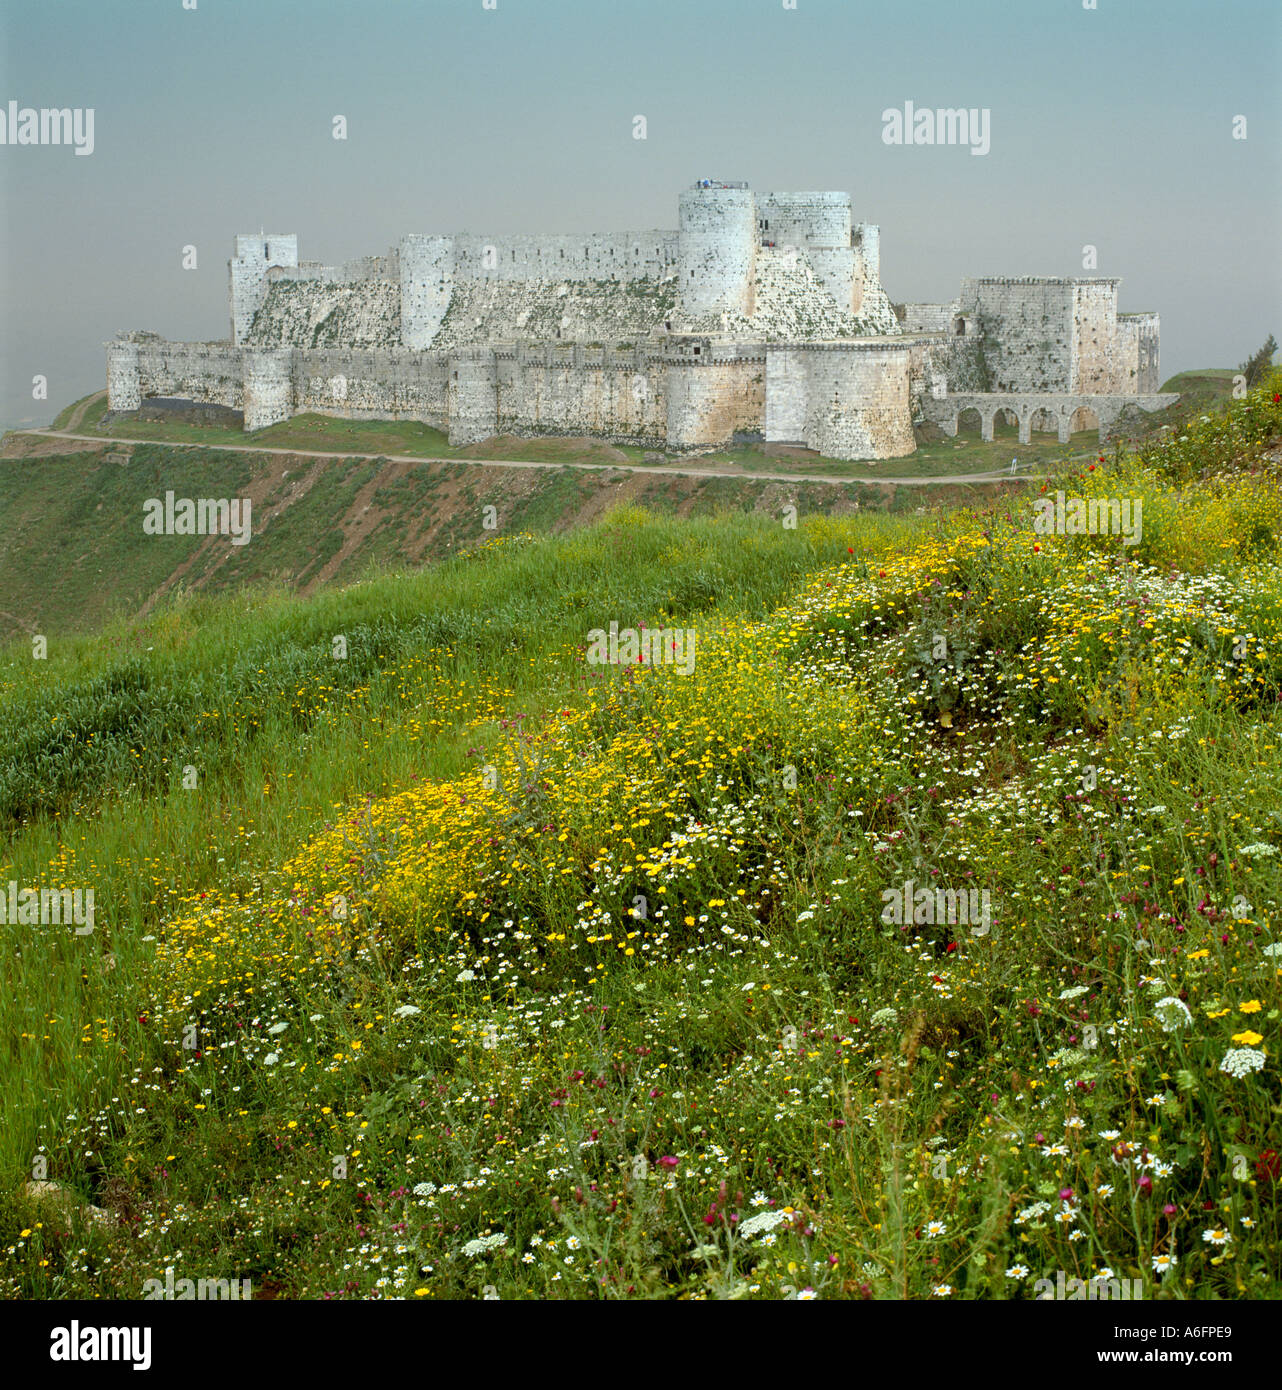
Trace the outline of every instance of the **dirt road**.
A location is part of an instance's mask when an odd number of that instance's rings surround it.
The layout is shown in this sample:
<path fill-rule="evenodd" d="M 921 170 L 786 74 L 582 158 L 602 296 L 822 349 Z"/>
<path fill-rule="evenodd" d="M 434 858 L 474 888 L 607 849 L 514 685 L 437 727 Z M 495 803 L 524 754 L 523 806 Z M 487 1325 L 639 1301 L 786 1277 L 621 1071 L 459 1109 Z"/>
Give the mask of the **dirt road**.
<path fill-rule="evenodd" d="M 469 466 L 527 469 L 551 469 L 570 468 L 591 471 L 615 471 L 700 478 L 727 478 L 781 482 L 921 486 L 990 482 L 1029 475 L 1025 473 L 1013 475 L 1006 469 L 979 473 L 949 474 L 920 477 L 881 476 L 873 477 L 838 477 L 814 474 L 680 468 L 667 466 L 615 463 L 537 462 L 528 461 L 444 458 L 417 455 L 373 454 L 362 451 L 339 452 L 314 449 L 285 448 L 267 444 L 247 445 L 196 443 L 147 439 L 133 439 L 114 435 L 107 437 L 78 434 L 70 430 L 35 429 L 9 432 L 46 438 L 56 437 L 108 446 L 114 444 L 163 444 L 176 448 L 212 448 L 253 453 L 265 453 L 315 458 L 366 459 L 383 458 L 398 462 L 463 464 Z M 92 402 L 85 402 L 79 414 Z"/>

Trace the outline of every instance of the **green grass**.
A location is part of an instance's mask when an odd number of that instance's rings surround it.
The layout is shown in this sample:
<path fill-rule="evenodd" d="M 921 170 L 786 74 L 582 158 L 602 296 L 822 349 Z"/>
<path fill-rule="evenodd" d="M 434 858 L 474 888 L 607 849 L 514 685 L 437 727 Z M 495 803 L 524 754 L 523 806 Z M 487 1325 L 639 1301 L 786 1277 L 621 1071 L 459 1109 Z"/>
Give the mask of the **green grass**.
<path fill-rule="evenodd" d="M 91 407 L 79 432 L 119 438 L 211 445 L 220 444 L 447 459 L 503 458 L 521 461 L 563 463 L 586 462 L 610 466 L 603 446 L 552 437 L 514 440 L 468 446 L 450 446 L 445 433 L 415 421 L 348 420 L 306 413 L 248 434 L 234 429 L 126 419 L 102 426 L 105 401 Z M 1097 451 L 1098 431 L 1080 432 L 1068 446 L 1059 445 L 1054 434 L 1036 434 L 1029 445 L 1019 445 L 1016 425 L 997 424 L 992 443 L 981 440 L 978 428 L 960 431 L 956 439 L 918 445 L 916 453 L 902 458 L 866 462 L 830 459 L 820 455 L 769 455 L 761 445 L 747 445 L 666 460 L 666 467 L 699 469 L 736 465 L 747 471 L 770 473 L 809 473 L 837 478 L 927 477 L 940 474 L 979 472 L 1008 468 L 1012 456 L 1035 467 L 1086 457 Z M 617 446 L 629 462 L 641 464 L 648 450 L 638 446 Z"/>
<path fill-rule="evenodd" d="M 1098 431 L 1084 431 L 1074 435 L 1068 445 L 1059 445 L 1056 434 L 1035 433 L 1029 445 L 1018 443 L 1018 425 L 1002 423 L 994 425 L 994 440 L 983 441 L 979 427 L 960 430 L 957 437 L 919 444 L 914 455 L 872 462 L 828 459 L 822 456 L 768 455 L 763 445 L 749 445 L 700 456 L 694 466 L 716 466 L 728 463 L 738 464 L 746 470 L 802 473 L 876 481 L 888 477 L 922 478 L 960 473 L 980 473 L 1009 469 L 1012 458 L 1019 458 L 1021 471 L 1038 470 L 1091 459 L 1098 454 Z"/>
<path fill-rule="evenodd" d="M 280 1297 L 565 1298 L 1029 1298 L 1036 1277 L 1098 1272 L 1143 1279 L 1145 1298 L 1275 1298 L 1282 1294 L 1278 1037 L 1282 899 L 1282 485 L 1268 455 L 1282 436 L 1281 377 L 1245 403 L 1094 474 L 1066 470 L 1047 486 L 1143 498 L 1143 540 L 1129 553 L 1107 537 L 1034 537 L 1022 498 L 967 514 L 804 516 L 797 530 L 737 510 L 683 518 L 629 509 L 565 536 L 507 534 L 462 555 L 303 598 L 266 584 L 174 597 L 151 614 L 55 642 L 39 663 L 24 643 L 0 651 L 0 882 L 96 888 L 94 933 L 7 923 L 0 1008 L 6 1124 L 0 1132 L 0 1295 L 136 1298 L 149 1276 L 239 1276 Z M 697 630 L 693 672 L 593 670 L 582 658 L 587 629 L 613 621 Z M 998 906 L 991 934 L 886 920 L 883 895 L 908 880 L 989 889 Z M 56 1218 L 20 1191 L 26 1174 L 56 1181 L 111 1219 Z M 328 480 L 321 518 L 374 474 L 358 459 Z M 231 489 L 247 459 L 211 451 L 191 462 Z M 426 472 L 386 484 L 397 505 L 428 507 Z M 1264 1064 L 1238 1077 L 1221 1068 L 1245 1048 Z M 721 479 L 705 489 L 714 508 L 745 484 Z M 559 490 L 544 521 L 581 500 Z M 124 548 L 121 570 L 151 563 Z"/>
<path fill-rule="evenodd" d="M 1202 389 L 1214 393 L 1218 404 L 1228 403 L 1232 396 L 1232 384 L 1238 370 L 1231 368 L 1209 368 L 1186 371 L 1170 377 L 1160 388 L 1160 393 L 1178 392 L 1183 393 Z"/>
<path fill-rule="evenodd" d="M 9 1297 L 137 1297 L 147 1277 L 242 1277 L 278 1297 L 561 1298 L 1022 1298 L 1055 1270 L 1143 1279 L 1146 1298 L 1275 1298 L 1282 1292 L 1277 1051 L 1282 905 L 1282 486 L 1266 455 L 1282 432 L 1271 388 L 1167 444 L 1048 485 L 1142 496 L 1145 534 L 1132 553 L 1105 537 L 1037 537 L 1010 501 L 971 514 L 807 516 L 796 530 L 741 512 L 678 519 L 630 509 L 566 536 L 508 536 L 445 561 L 300 599 L 270 586 L 174 598 L 149 616 L 53 643 L 44 662 L 19 643 L 0 653 L 0 882 L 95 887 L 93 935 L 7 923 L 2 985 L 0 1292 Z M 592 669 L 581 656 L 588 629 L 611 622 L 695 628 L 699 655 L 691 675 Z M 907 880 L 989 888 L 998 906 L 991 935 L 885 919 L 885 891 Z M 106 1223 L 59 1220 L 20 1193 L 21 1177 L 38 1172 L 110 1213 Z M 1263 1068 L 1234 1078 L 1220 1068 L 1227 1052 L 1260 1049 Z M 413 478 L 387 484 L 395 499 L 421 506 Z M 369 466 L 359 461 L 332 486 L 350 492 Z"/>
<path fill-rule="evenodd" d="M 9 544 L 0 551 L 0 633 L 30 632 L 58 637 L 143 611 L 175 583 L 189 590 L 230 592 L 248 584 L 275 581 L 293 588 L 355 582 L 371 571 L 437 559 L 488 538 L 483 507 L 493 505 L 505 531 L 553 532 L 572 526 L 599 503 L 612 503 L 622 482 L 641 486 L 635 500 L 660 512 L 754 510 L 770 495 L 776 515 L 784 499 L 777 486 L 754 478 L 712 479 L 565 468 L 530 470 L 485 469 L 472 460 L 403 466 L 368 457 L 316 460 L 195 445 L 175 448 L 158 441 L 115 451 L 105 441 L 102 450 L 7 460 L 0 472 L 0 505 L 6 510 Z M 221 538 L 144 535 L 141 524 L 143 502 L 171 490 L 179 497 L 254 495 L 252 542 L 236 547 Z M 794 483 L 786 494 L 804 516 L 852 508 L 912 510 L 945 499 L 901 489 L 867 490 L 853 478 L 847 485 Z"/>
<path fill-rule="evenodd" d="M 142 988 L 148 950 L 140 938 L 159 932 L 190 883 L 249 886 L 351 796 L 460 772 L 475 736 L 432 708 L 441 691 L 497 689 L 501 704 L 533 720 L 580 687 L 553 651 L 581 636 L 583 605 L 589 598 L 626 614 L 669 611 L 678 619 L 704 609 L 712 592 L 725 612 L 757 613 L 775 602 L 812 553 L 781 528 L 742 518 L 631 529 L 620 521 L 591 539 L 502 546 L 492 557 L 456 559 L 421 573 L 384 576 L 349 591 L 301 603 L 277 592 L 231 599 L 185 598 L 142 624 L 118 623 L 95 638 L 56 644 L 45 663 L 18 647 L 0 669 L 3 739 L 10 756 L 0 812 L 8 837 L 8 876 L 30 882 L 52 860 L 72 823 L 83 864 L 92 864 L 99 910 L 93 944 L 115 962 L 110 978 L 65 970 L 73 955 L 9 957 L 7 985 L 21 986 L 3 1036 L 27 1034 L 37 1018 L 60 1018 L 73 1027 L 14 1057 L 29 1103 L 6 1124 L 4 1163 L 22 1169 L 38 1130 L 89 1077 L 76 1053 L 74 1020 L 93 1014 L 123 1018 L 117 991 Z M 130 1025 L 105 1073 L 121 1081 L 145 1036 Z M 866 523 L 869 536 L 907 534 L 911 523 L 884 518 Z M 698 538 L 683 563 L 660 562 L 676 544 Z M 195 791 L 181 787 L 183 767 L 199 773 Z M 347 640 L 347 659 L 333 659 L 334 635 Z M 132 1018 L 147 1009 L 139 994 L 124 1005 Z"/>
<path fill-rule="evenodd" d="M 92 399 L 100 394 L 93 392 L 67 405 L 56 416 L 48 428 L 55 429 L 66 429 L 79 408 L 89 401 L 93 400 L 93 404 L 89 405 L 78 429 L 92 430 L 99 425 L 103 417 L 107 412 L 107 401 L 104 393 L 97 401 Z"/>

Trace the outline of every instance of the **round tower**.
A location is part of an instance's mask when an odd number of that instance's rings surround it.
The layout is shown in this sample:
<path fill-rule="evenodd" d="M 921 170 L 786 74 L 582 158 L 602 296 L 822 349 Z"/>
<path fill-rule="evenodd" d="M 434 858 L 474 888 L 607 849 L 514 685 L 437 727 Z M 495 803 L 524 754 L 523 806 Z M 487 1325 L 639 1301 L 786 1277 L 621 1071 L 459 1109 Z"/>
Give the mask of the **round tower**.
<path fill-rule="evenodd" d="M 140 347 L 136 342 L 117 341 L 107 344 L 107 376 L 108 408 L 112 411 L 129 411 L 138 409 L 141 403 Z"/>
<path fill-rule="evenodd" d="M 910 356 L 908 346 L 853 339 L 842 342 L 794 344 L 795 355 L 805 360 L 806 388 L 805 443 L 828 457 L 843 459 L 899 458 L 915 452 L 910 391 Z"/>
<path fill-rule="evenodd" d="M 254 431 L 289 418 L 292 413 L 292 348 L 265 350 L 245 350 L 243 362 L 244 380 L 243 408 L 245 432 Z"/>
<path fill-rule="evenodd" d="M 728 187 L 707 183 L 683 190 L 679 199 L 678 281 L 683 309 L 691 316 L 728 311 L 750 316 L 754 307 L 753 277 L 758 239 L 754 196 L 746 186 Z"/>

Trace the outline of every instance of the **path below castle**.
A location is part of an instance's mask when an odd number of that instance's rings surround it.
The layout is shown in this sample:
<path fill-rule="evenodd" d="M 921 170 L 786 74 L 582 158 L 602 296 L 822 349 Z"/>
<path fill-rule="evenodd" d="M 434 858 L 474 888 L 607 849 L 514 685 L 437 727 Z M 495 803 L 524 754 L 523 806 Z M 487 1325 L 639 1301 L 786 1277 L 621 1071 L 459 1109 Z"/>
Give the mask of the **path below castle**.
<path fill-rule="evenodd" d="M 1010 469 L 964 474 L 947 474 L 923 477 L 878 476 L 874 478 L 735 470 L 690 469 L 668 466 L 617 463 L 537 462 L 516 460 L 466 459 L 417 455 L 373 454 L 359 451 L 345 452 L 284 448 L 272 445 L 243 445 L 195 443 L 154 439 L 133 439 L 115 435 L 108 437 L 83 435 L 64 430 L 35 429 L 9 431 L 11 435 L 61 438 L 101 445 L 116 444 L 162 444 L 174 448 L 216 449 L 260 454 L 273 454 L 313 458 L 358 459 L 368 460 L 382 459 L 394 462 L 450 464 L 515 469 L 557 470 L 566 468 L 600 472 L 629 472 L 667 476 L 811 483 L 922 486 L 949 485 L 1010 480 Z"/>

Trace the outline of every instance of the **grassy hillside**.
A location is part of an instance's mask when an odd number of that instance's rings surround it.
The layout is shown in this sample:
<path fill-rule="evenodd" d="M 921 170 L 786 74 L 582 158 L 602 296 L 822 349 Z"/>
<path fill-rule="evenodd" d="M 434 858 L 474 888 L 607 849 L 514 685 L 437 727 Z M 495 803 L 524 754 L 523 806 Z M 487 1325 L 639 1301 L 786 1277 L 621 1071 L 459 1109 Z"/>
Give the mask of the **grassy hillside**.
<path fill-rule="evenodd" d="M 668 458 L 659 466 L 730 470 L 743 476 L 697 478 L 609 467 L 644 463 L 647 450 L 590 439 L 497 439 L 453 449 L 443 434 L 415 421 L 358 421 L 304 414 L 248 436 L 236 429 L 122 417 L 106 423 L 106 393 L 96 392 L 63 408 L 53 426 L 104 441 L 102 446 L 17 433 L 0 442 L 0 501 L 9 523 L 0 553 L 0 638 L 93 631 L 111 618 L 142 617 L 173 592 L 234 593 L 247 584 L 273 583 L 303 594 L 360 580 L 383 570 L 438 560 L 502 531 L 558 532 L 593 520 L 610 508 L 625 504 L 686 517 L 744 510 L 779 517 L 786 505 L 807 514 L 948 507 L 1023 491 L 1023 483 L 939 483 L 926 492 L 881 481 L 889 477 L 936 478 L 1004 470 L 1018 456 L 1022 472 L 1062 469 L 1097 457 L 1097 433 L 1079 433 L 1068 447 L 1043 434 L 1020 446 L 1015 425 L 999 424 L 987 443 L 976 429 L 920 446 L 909 459 L 863 463 L 826 459 L 810 452 L 744 444 L 692 459 Z M 177 497 L 248 497 L 253 510 L 252 543 L 234 547 L 225 536 L 146 536 L 142 530 L 143 503 L 169 491 Z M 494 458 L 557 466 L 524 470 L 478 466 Z M 804 481 L 799 473 L 834 479 L 831 485 Z M 336 451 L 361 454 L 349 459 L 325 456 Z"/>
<path fill-rule="evenodd" d="M 259 1295 L 290 1297 L 915 1298 L 1030 1298 L 1041 1276 L 1140 1277 L 1147 1297 L 1279 1297 L 1279 980 L 1282 976 L 1282 562 L 1282 376 L 1265 390 L 1135 456 L 1048 479 L 1044 493 L 1142 502 L 1139 540 L 1035 532 L 1027 497 L 956 513 L 804 515 L 795 530 L 762 513 L 683 517 L 623 508 L 574 533 L 536 537 L 513 530 L 433 564 L 298 598 L 268 590 L 171 595 L 144 617 L 52 643 L 43 662 L 17 642 L 0 663 L 2 882 L 96 890 L 95 930 L 8 924 L 1 1006 L 4 1171 L 58 1182 L 67 1205 L 10 1188 L 0 1200 L 0 1290 L 7 1296 L 136 1296 L 151 1276 L 251 1278 Z M 591 629 L 679 630 L 694 667 L 586 661 Z M 906 884 L 986 895 L 982 924 L 933 920 L 935 899 L 894 920 Z"/>
<path fill-rule="evenodd" d="M 302 594 L 355 582 L 386 569 L 430 563 L 499 534 L 564 531 L 623 503 L 674 515 L 701 516 L 730 511 L 757 512 L 780 519 L 785 504 L 811 515 L 902 506 L 895 489 L 839 484 L 686 477 L 575 469 L 489 469 L 466 463 L 396 463 L 383 459 L 337 459 L 199 448 L 177 449 L 158 443 L 0 461 L 0 504 L 8 521 L 0 556 L 0 638 L 21 633 L 65 634 L 95 630 L 110 618 L 143 616 L 173 592 L 232 593 L 268 581 Z M 146 535 L 143 530 L 144 501 L 171 491 L 178 497 L 249 497 L 253 537 L 242 546 L 225 536 Z M 955 495 L 976 494 L 962 484 Z"/>
<path fill-rule="evenodd" d="M 1180 373 L 1168 379 L 1160 388 L 1161 393 L 1178 392 L 1182 398 L 1175 408 L 1190 415 L 1226 405 L 1231 401 L 1236 369 L 1224 368 L 1207 368 Z"/>

